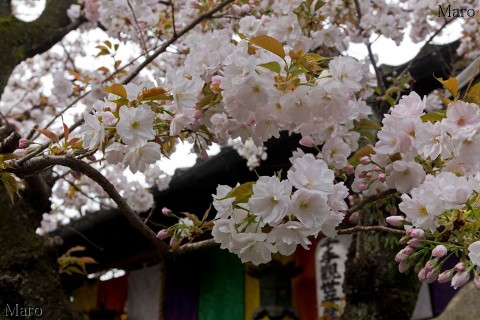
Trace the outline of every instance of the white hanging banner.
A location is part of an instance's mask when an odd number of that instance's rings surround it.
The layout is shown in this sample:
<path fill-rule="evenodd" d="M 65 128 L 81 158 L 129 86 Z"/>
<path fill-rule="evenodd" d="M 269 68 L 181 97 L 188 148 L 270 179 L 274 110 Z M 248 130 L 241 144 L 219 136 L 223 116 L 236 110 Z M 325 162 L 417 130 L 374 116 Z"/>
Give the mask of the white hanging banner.
<path fill-rule="evenodd" d="M 336 318 L 341 316 L 345 303 L 345 295 L 342 288 L 344 279 L 345 267 L 345 263 L 347 259 L 347 253 L 352 239 L 351 235 L 340 235 L 335 238 L 325 238 L 321 240 L 317 246 L 315 257 L 318 314 L 321 319 Z"/>

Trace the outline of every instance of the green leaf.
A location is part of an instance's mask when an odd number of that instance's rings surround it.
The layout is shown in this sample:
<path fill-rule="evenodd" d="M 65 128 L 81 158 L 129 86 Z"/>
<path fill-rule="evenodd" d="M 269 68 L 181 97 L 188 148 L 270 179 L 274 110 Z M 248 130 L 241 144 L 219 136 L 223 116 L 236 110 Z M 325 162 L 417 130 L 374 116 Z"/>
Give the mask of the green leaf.
<path fill-rule="evenodd" d="M 125 98 L 119 98 L 121 99 L 109 100 L 110 101 L 118 105 L 123 106 L 128 106 L 129 100 Z"/>
<path fill-rule="evenodd" d="M 84 273 L 80 268 L 76 266 L 71 265 L 67 267 L 60 271 L 60 273 L 65 273 L 69 275 L 71 275 L 75 273 L 84 275 Z"/>
<path fill-rule="evenodd" d="M 252 187 L 256 183 L 252 181 L 253 182 L 247 182 L 240 185 L 234 188 L 226 195 L 225 199 L 235 197 L 233 204 L 244 203 L 248 202 L 249 198 L 253 195 L 253 191 Z"/>
<path fill-rule="evenodd" d="M 278 74 L 280 74 L 281 70 L 281 67 L 279 63 L 275 61 L 271 61 L 273 62 L 263 63 L 265 64 L 260 64 L 257 66 L 263 67 L 272 71 Z"/>
<path fill-rule="evenodd" d="M 458 97 L 458 92 L 459 86 L 458 81 L 455 77 L 451 77 L 447 80 L 443 80 L 443 78 L 434 78 L 437 80 L 450 92 L 454 99 L 457 99 Z"/>
<path fill-rule="evenodd" d="M 21 157 L 21 156 L 16 154 L 10 153 L 8 154 L 0 154 L 0 168 L 5 168 L 5 161 L 15 159 Z"/>
<path fill-rule="evenodd" d="M 379 131 L 382 127 L 376 122 L 370 119 L 361 119 L 360 122 L 359 120 L 355 126 L 355 127 L 359 129 L 370 129 Z"/>
<path fill-rule="evenodd" d="M 16 192 L 18 196 L 18 185 L 16 180 L 13 174 L 4 172 L 0 176 L 0 178 L 5 186 L 6 190 L 10 197 L 12 204 L 14 203 L 14 195 Z"/>
<path fill-rule="evenodd" d="M 376 139 L 376 134 L 374 134 L 372 130 L 366 129 L 357 129 L 356 131 L 362 135 L 360 136 L 362 136 L 368 139 L 371 143 L 375 143 Z"/>
<path fill-rule="evenodd" d="M 348 161 L 351 165 L 356 166 L 360 163 L 360 158 L 364 156 L 368 156 L 375 153 L 372 147 L 372 146 L 367 145 L 358 149 L 350 158 Z"/>
<path fill-rule="evenodd" d="M 477 103 L 475 104 L 480 104 L 480 83 L 478 83 L 471 87 L 471 88 L 465 96 L 465 100 L 468 102 Z"/>
<path fill-rule="evenodd" d="M 113 85 L 103 90 L 105 91 L 105 92 L 114 94 L 121 97 L 126 99 L 127 98 L 127 94 L 126 90 L 123 85 L 119 84 L 113 84 Z"/>
<path fill-rule="evenodd" d="M 299 64 L 295 63 L 290 66 L 289 73 L 294 76 L 297 76 L 301 74 L 307 73 L 308 71 L 306 68 Z"/>
<path fill-rule="evenodd" d="M 146 101 L 150 101 L 167 100 L 173 100 L 173 97 L 171 95 L 165 94 L 161 94 L 163 95 L 159 95 L 153 96 L 145 97 L 141 100 Z"/>
<path fill-rule="evenodd" d="M 59 138 L 56 134 L 49 130 L 43 129 L 35 129 L 39 132 L 47 137 L 54 142 L 59 142 Z"/>
<path fill-rule="evenodd" d="M 250 39 L 250 42 L 271 52 L 279 56 L 283 59 L 286 55 L 283 46 L 280 41 L 272 37 L 265 35 L 260 35 Z"/>
<path fill-rule="evenodd" d="M 420 117 L 424 123 L 428 121 L 434 123 L 440 121 L 445 118 L 446 118 L 446 110 L 437 110 L 428 113 Z"/>
<path fill-rule="evenodd" d="M 320 8 L 326 4 L 326 2 L 321 0 L 318 0 L 315 5 L 314 10 L 314 12 L 318 11 Z"/>

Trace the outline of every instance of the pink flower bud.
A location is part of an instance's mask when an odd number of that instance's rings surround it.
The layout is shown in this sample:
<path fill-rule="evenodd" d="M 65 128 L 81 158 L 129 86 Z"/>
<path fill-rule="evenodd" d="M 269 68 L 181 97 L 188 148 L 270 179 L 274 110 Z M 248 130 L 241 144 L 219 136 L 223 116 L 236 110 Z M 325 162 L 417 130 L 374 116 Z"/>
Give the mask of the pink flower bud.
<path fill-rule="evenodd" d="M 415 248 L 411 246 L 408 246 L 403 249 L 406 253 L 407 254 L 409 255 L 415 251 Z"/>
<path fill-rule="evenodd" d="M 346 169 L 345 169 L 347 174 L 350 175 L 354 173 L 355 171 L 354 167 L 351 165 L 347 165 Z"/>
<path fill-rule="evenodd" d="M 466 266 L 465 265 L 463 262 L 459 262 L 455 265 L 455 269 L 458 273 L 459 272 L 465 271 Z"/>
<path fill-rule="evenodd" d="M 453 277 L 451 281 L 451 286 L 453 286 L 455 290 L 456 289 L 463 286 L 464 285 L 468 282 L 470 278 L 470 274 L 469 272 L 461 271 L 459 272 L 457 272 Z"/>
<path fill-rule="evenodd" d="M 165 207 L 163 207 L 162 210 L 162 214 L 168 217 L 169 216 L 172 214 L 172 211 L 169 209 Z"/>
<path fill-rule="evenodd" d="M 371 179 L 373 175 L 372 172 L 368 172 L 366 175 L 367 180 L 368 179 Z"/>
<path fill-rule="evenodd" d="M 366 165 L 370 164 L 371 162 L 370 157 L 366 156 L 364 156 L 359 159 L 359 160 L 361 164 Z"/>
<path fill-rule="evenodd" d="M 306 147 L 314 147 L 316 144 L 315 140 L 309 136 L 304 136 L 300 139 L 299 144 Z"/>
<path fill-rule="evenodd" d="M 398 216 L 399 215 L 395 216 L 390 216 L 386 218 L 386 222 L 390 224 L 390 225 L 397 226 L 402 226 L 404 224 L 405 218 L 402 216 Z"/>
<path fill-rule="evenodd" d="M 428 270 L 426 268 L 422 268 L 418 273 L 418 279 L 423 282 L 424 281 L 426 281 L 426 278 Z"/>
<path fill-rule="evenodd" d="M 417 238 L 413 238 L 411 239 L 406 243 L 410 246 L 417 248 L 422 246 L 423 244 L 421 240 Z"/>
<path fill-rule="evenodd" d="M 424 230 L 416 228 L 412 229 L 409 230 L 412 230 L 410 234 L 410 236 L 418 239 L 423 239 L 424 237 Z"/>
<path fill-rule="evenodd" d="M 356 212 L 353 212 L 349 217 L 349 222 L 354 223 L 352 224 L 357 224 L 360 218 L 360 214 L 357 210 Z"/>
<path fill-rule="evenodd" d="M 366 172 L 363 171 L 358 174 L 358 178 L 361 178 L 362 179 L 366 177 Z"/>
<path fill-rule="evenodd" d="M 404 261 L 408 258 L 408 254 L 407 256 L 403 251 L 402 249 L 401 251 L 400 251 L 396 254 L 395 259 L 396 262 L 400 262 Z"/>
<path fill-rule="evenodd" d="M 241 7 L 241 9 L 243 13 L 247 13 L 250 12 L 251 9 L 249 5 L 247 4 L 243 4 Z"/>
<path fill-rule="evenodd" d="M 438 260 L 438 259 L 433 259 L 435 260 L 429 260 L 425 265 L 425 269 L 429 270 L 427 271 L 431 271 L 436 267 Z"/>
<path fill-rule="evenodd" d="M 405 261 L 401 261 L 399 264 L 398 269 L 399 267 L 399 272 L 402 273 L 406 272 L 409 269 L 410 265 Z"/>
<path fill-rule="evenodd" d="M 242 11 L 241 7 L 236 4 L 233 4 L 231 7 L 232 11 L 237 14 L 240 14 Z"/>
<path fill-rule="evenodd" d="M 158 239 L 162 240 L 166 239 L 170 236 L 168 231 L 167 229 L 163 229 L 159 231 L 156 236 Z"/>
<path fill-rule="evenodd" d="M 381 174 L 378 174 L 377 179 L 382 182 L 385 181 L 386 177 L 387 176 L 383 173 L 379 173 Z"/>
<path fill-rule="evenodd" d="M 445 271 L 439 274 L 438 278 L 438 282 L 441 283 L 445 283 L 451 281 L 453 274 L 453 269 L 452 269 Z"/>
<path fill-rule="evenodd" d="M 432 255 L 435 257 L 442 257 L 446 255 L 448 251 L 446 247 L 443 245 L 437 245 L 432 251 Z"/>
<path fill-rule="evenodd" d="M 428 272 L 426 276 L 426 280 L 428 283 L 432 283 L 439 278 L 439 274 L 438 270 L 432 270 Z"/>
<path fill-rule="evenodd" d="M 358 186 L 358 190 L 361 192 L 366 190 L 367 189 L 367 185 L 363 183 L 360 183 Z"/>
<path fill-rule="evenodd" d="M 23 149 L 29 146 L 30 145 L 30 141 L 24 138 L 21 138 L 19 141 L 19 148 Z"/>
<path fill-rule="evenodd" d="M 380 173 L 381 169 L 379 166 L 375 166 L 374 169 L 374 171 L 378 173 L 379 171 Z"/>
<path fill-rule="evenodd" d="M 406 244 L 408 241 L 409 239 L 410 238 L 405 236 L 403 237 L 399 240 L 399 244 Z"/>
<path fill-rule="evenodd" d="M 414 251 L 414 248 L 409 246 L 407 246 L 407 247 L 399 251 L 395 257 L 395 261 L 399 262 L 407 260 L 408 256 Z"/>

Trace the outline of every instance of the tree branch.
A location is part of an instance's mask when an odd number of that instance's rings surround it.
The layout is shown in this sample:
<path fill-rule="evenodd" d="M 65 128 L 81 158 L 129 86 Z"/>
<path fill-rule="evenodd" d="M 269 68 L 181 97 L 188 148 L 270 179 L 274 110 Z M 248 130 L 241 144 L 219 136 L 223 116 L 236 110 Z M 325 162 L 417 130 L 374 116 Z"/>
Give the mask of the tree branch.
<path fill-rule="evenodd" d="M 383 231 L 387 232 L 401 235 L 405 235 L 405 231 L 403 230 L 391 228 L 384 226 L 361 226 L 359 225 L 351 228 L 341 229 L 337 230 L 338 234 L 339 235 L 346 234 L 350 234 L 358 232 L 377 231 Z"/>
<path fill-rule="evenodd" d="M 178 40 L 181 37 L 191 30 L 204 20 L 210 18 L 214 14 L 222 9 L 235 0 L 224 0 L 218 5 L 207 12 L 200 15 L 184 28 L 175 34 L 150 56 L 133 71 L 121 84 L 127 84 L 133 80 L 141 71 L 157 57 L 162 53 L 166 51 L 168 47 Z"/>
<path fill-rule="evenodd" d="M 372 43 L 368 40 L 368 43 L 366 44 L 369 58 L 370 62 L 371 62 L 374 69 L 378 84 L 379 87 L 381 90 L 383 94 L 386 90 L 385 84 L 384 84 L 382 75 L 376 63 L 371 47 Z M 357 16 L 358 18 L 356 22 L 356 25 L 358 29 L 361 33 L 366 30 L 361 27 L 360 23 L 362 16 L 360 5 L 358 1 L 359 0 L 354 0 L 355 7 L 357 12 Z"/>
<path fill-rule="evenodd" d="M 46 51 L 61 40 L 64 36 L 72 30 L 76 29 L 84 21 L 80 19 L 71 23 L 66 13 L 67 9 L 77 1 L 73 0 L 47 0 L 44 11 L 38 19 L 32 22 L 25 22 L 18 19 L 11 14 L 2 16 L 0 23 L 0 37 L 2 40 L 2 46 L 0 50 L 0 95 L 1 95 L 15 66 L 26 59 L 42 53 Z M 6 0 L 2 0 L 2 5 Z"/>
<path fill-rule="evenodd" d="M 157 248 L 161 255 L 166 256 L 169 250 L 168 246 L 162 241 L 156 238 L 156 234 L 144 224 L 142 220 L 131 208 L 122 196 L 118 192 L 108 179 L 97 170 L 85 162 L 68 156 L 47 156 L 32 159 L 26 162 L 21 165 L 17 165 L 16 162 L 11 162 L 12 168 L 8 168 L 0 171 L 10 172 L 15 174 L 20 177 L 36 173 L 47 168 L 55 165 L 59 165 L 71 168 L 73 170 L 81 172 L 100 185 L 103 189 L 112 199 L 117 205 L 119 209 L 122 213 L 137 230 L 138 230 Z"/>
<path fill-rule="evenodd" d="M 12 14 L 11 5 L 11 0 L 1 0 L 0 3 L 0 17 L 7 16 L 11 15 Z"/>
<path fill-rule="evenodd" d="M 421 48 L 413 59 L 411 59 L 407 66 L 400 74 L 397 78 L 400 78 L 406 74 L 416 61 L 417 61 L 424 50 L 431 42 L 435 37 L 441 33 L 446 26 L 451 23 L 454 19 L 450 19 L 452 20 L 446 20 L 442 26 L 433 34 L 429 37 L 429 38 Z"/>
<path fill-rule="evenodd" d="M 125 85 L 129 83 L 149 64 L 157 57 L 162 53 L 166 51 L 168 47 L 188 32 L 205 19 L 209 18 L 214 14 L 222 9 L 235 0 L 226 0 L 221 3 L 207 12 L 199 16 L 183 29 L 177 33 L 169 40 L 160 46 L 151 56 L 147 57 L 145 61 L 136 68 L 127 78 L 122 81 L 122 84 Z M 18 165 L 31 159 L 42 152 L 48 147 L 49 143 L 46 143 L 34 151 L 19 160 Z M 83 117 L 69 127 L 69 131 L 71 132 L 83 123 Z M 89 93 L 87 92 L 78 98 L 73 102 L 66 107 L 65 110 L 69 108 Z M 60 134 L 58 138 L 63 139 L 63 134 Z M 48 127 L 51 123 L 46 126 Z"/>
<path fill-rule="evenodd" d="M 361 210 L 367 205 L 383 198 L 384 198 L 389 195 L 395 194 L 397 191 L 394 189 L 389 189 L 387 190 L 374 195 L 368 196 L 358 203 L 351 207 L 346 211 L 346 214 L 351 214 L 357 211 Z"/>
<path fill-rule="evenodd" d="M 220 244 L 216 242 L 215 242 L 213 238 L 196 242 L 190 243 L 180 246 L 177 250 L 173 251 L 173 254 L 178 255 L 183 255 L 183 254 L 198 250 L 207 248 L 217 246 Z"/>

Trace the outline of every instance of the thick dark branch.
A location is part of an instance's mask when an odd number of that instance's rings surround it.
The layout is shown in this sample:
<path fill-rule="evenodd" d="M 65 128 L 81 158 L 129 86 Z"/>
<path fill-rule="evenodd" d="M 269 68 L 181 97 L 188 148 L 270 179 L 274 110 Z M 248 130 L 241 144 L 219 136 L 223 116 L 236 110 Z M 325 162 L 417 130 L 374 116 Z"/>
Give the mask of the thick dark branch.
<path fill-rule="evenodd" d="M 125 200 L 105 176 L 85 162 L 71 157 L 57 156 L 51 156 L 47 157 L 42 157 L 32 159 L 19 166 L 14 163 L 12 168 L 5 169 L 5 171 L 11 172 L 21 177 L 36 173 L 55 165 L 59 165 L 71 168 L 73 170 L 81 172 L 100 185 L 103 189 L 117 205 L 119 209 L 134 227 L 142 233 L 159 251 L 162 255 L 166 255 L 168 252 L 168 246 L 162 241 L 156 238 L 156 234 L 144 224 L 142 220 L 131 208 Z"/>
<path fill-rule="evenodd" d="M 219 243 L 215 242 L 213 238 L 196 242 L 190 243 L 181 246 L 176 250 L 172 252 L 176 255 L 181 255 L 190 252 L 215 246 L 219 246 Z"/>
<path fill-rule="evenodd" d="M 26 57 L 32 57 L 37 54 L 45 52 L 58 42 L 67 34 L 78 27 L 82 21 L 78 20 L 74 22 L 71 22 L 66 13 L 67 9 L 73 4 L 78 2 L 74 0 L 47 0 L 45 9 L 39 18 L 32 22 L 25 23 L 26 30 L 31 36 L 26 40 L 30 42 L 24 44 Z"/>
<path fill-rule="evenodd" d="M 355 227 L 337 230 L 338 235 L 346 234 L 350 234 L 359 232 L 378 231 L 382 231 L 401 235 L 405 235 L 405 231 L 403 230 L 391 228 L 384 226 L 355 226 Z M 207 248 L 217 246 L 220 244 L 216 242 L 215 243 L 214 239 L 208 239 L 183 245 L 173 252 L 176 255 L 180 255 L 185 254 L 190 252 Z"/>
<path fill-rule="evenodd" d="M 0 0 L 0 18 L 2 17 L 11 15 L 12 12 L 11 7 L 11 0 Z"/>
<path fill-rule="evenodd" d="M 0 51 L 0 95 L 2 94 L 9 77 L 15 66 L 26 59 L 42 53 L 48 50 L 63 38 L 66 34 L 75 29 L 80 25 L 82 21 L 70 22 L 66 12 L 69 7 L 77 1 L 73 0 L 47 0 L 45 9 L 39 18 L 32 22 L 25 22 L 16 18 L 11 14 L 2 16 L 0 13 L 0 37 L 2 40 L 2 45 Z M 6 0 L 1 0 L 2 5 Z"/>

